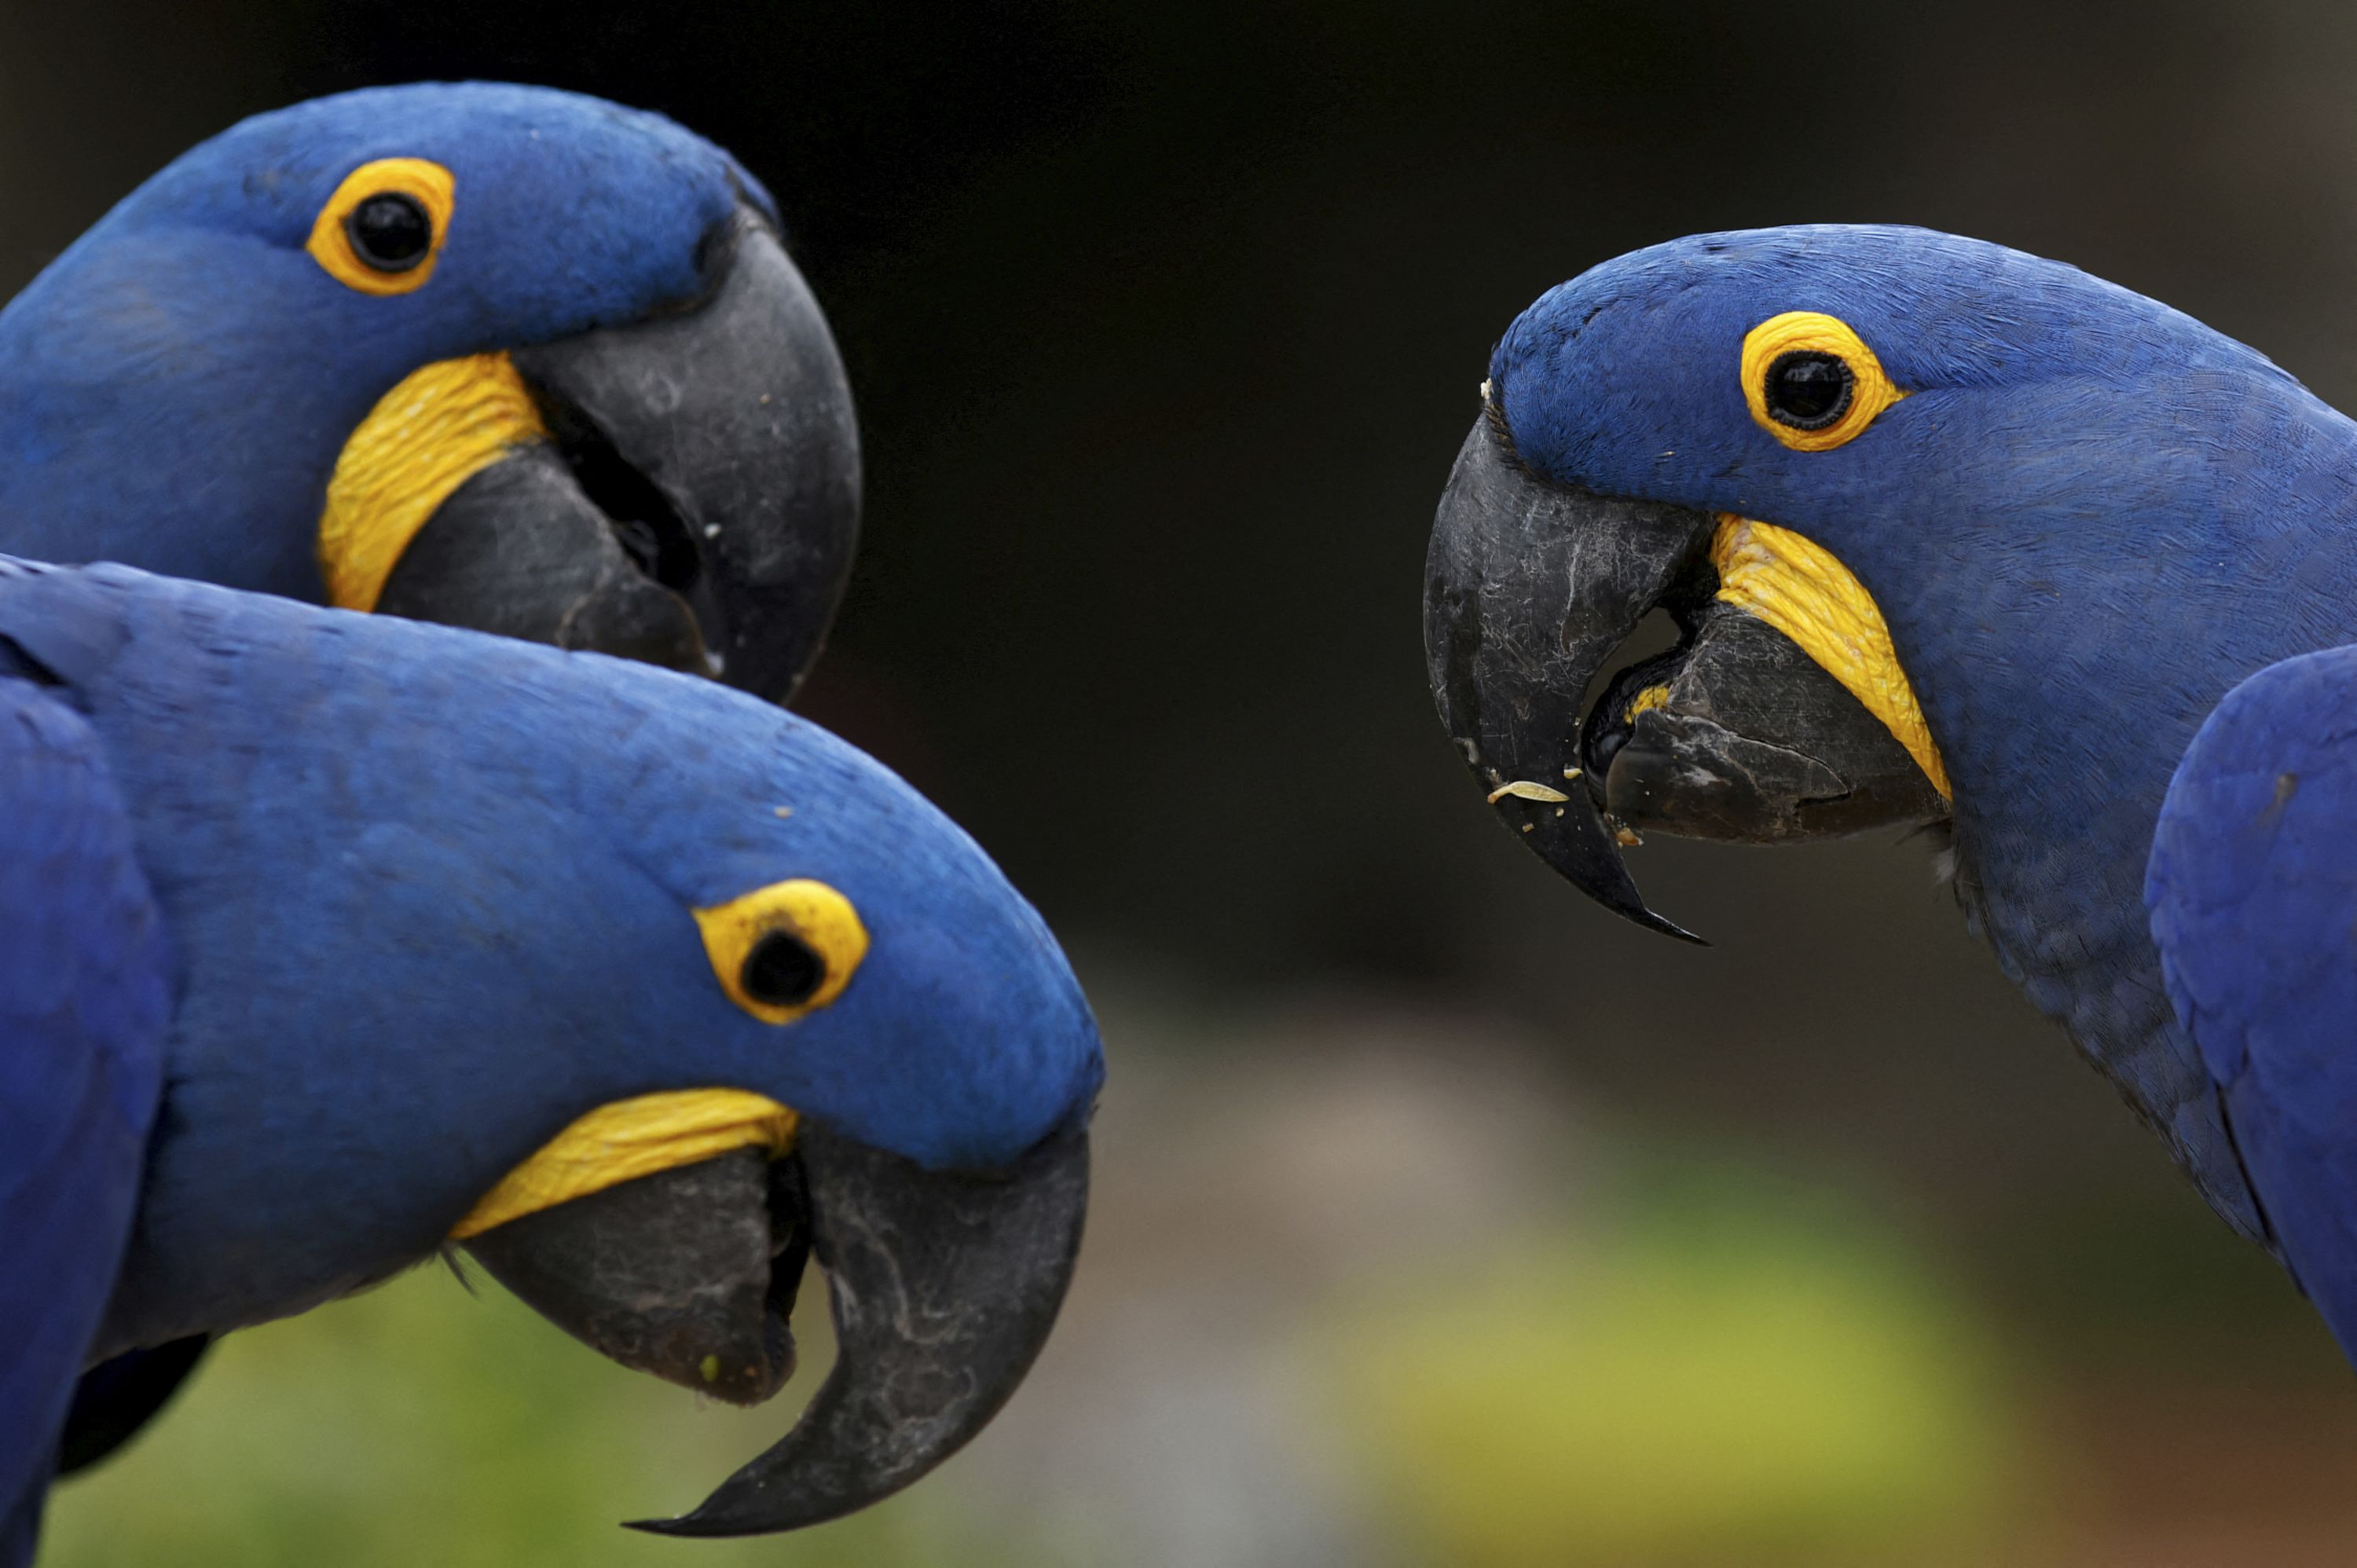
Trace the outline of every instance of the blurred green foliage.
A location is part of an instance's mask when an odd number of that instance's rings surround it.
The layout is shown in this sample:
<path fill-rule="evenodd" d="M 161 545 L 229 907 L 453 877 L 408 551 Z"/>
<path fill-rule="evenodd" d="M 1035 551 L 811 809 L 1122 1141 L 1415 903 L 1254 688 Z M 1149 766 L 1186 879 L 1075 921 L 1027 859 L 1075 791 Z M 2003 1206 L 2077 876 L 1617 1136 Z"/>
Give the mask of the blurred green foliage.
<path fill-rule="evenodd" d="M 1949 1286 L 1882 1223 L 1846 1202 L 1725 1166 L 1653 1168 L 1598 1232 L 1537 1234 L 1379 1301 L 1347 1306 L 1331 1366 L 1338 1404 L 1388 1499 L 1418 1533 L 1427 1560 L 1461 1568 L 1707 1563 L 1796 1564 L 1982 1563 L 2021 1506 L 2023 1422 L 1991 1350 Z"/>
<path fill-rule="evenodd" d="M 949 1563 L 952 1523 L 920 1495 L 888 1503 L 852 1520 L 783 1539 L 682 1543 L 617 1528 L 618 1520 L 682 1511 L 787 1428 L 798 1398 L 754 1412 L 731 1410 L 612 1365 L 556 1331 L 488 1280 L 472 1297 L 438 1268 L 425 1268 L 354 1300 L 230 1337 L 215 1348 L 178 1403 L 127 1451 L 52 1495 L 42 1568 L 90 1568 L 130 1563 L 274 1568 L 521 1568 L 693 1562 L 693 1568 L 849 1568 L 849 1564 Z M 823 1369 L 824 1346 L 805 1348 L 811 1373 Z M 961 1547 L 960 1568 L 992 1561 Z"/>
<path fill-rule="evenodd" d="M 1375 1535 L 1394 1539 L 1403 1560 L 1478 1568 L 1544 1564 L 1975 1563 L 2021 1507 L 2023 1422 L 1987 1348 L 1952 1291 L 1880 1220 L 1847 1201 L 1726 1164 L 1647 1163 L 1606 1197 L 1603 1219 L 1549 1226 L 1476 1260 L 1444 1261 L 1395 1292 L 1336 1304 L 1304 1359 L 1325 1374 L 1334 1431 Z M 957 1485 L 936 1482 L 845 1523 L 780 1540 L 682 1544 L 617 1530 L 616 1521 L 683 1508 L 784 1429 L 791 1411 L 734 1412 L 604 1363 L 486 1281 L 473 1297 L 432 1268 L 351 1301 L 227 1339 L 165 1420 L 117 1462 L 60 1488 L 50 1509 L 46 1568 L 146 1562 L 280 1568 L 651 1563 L 835 1565 L 1030 1563 L 1057 1554 L 1019 1519 L 964 1515 Z"/>
<path fill-rule="evenodd" d="M 784 1431 L 829 1359 L 816 1280 L 805 1288 L 806 1370 L 777 1407 L 738 1412 L 610 1365 L 484 1280 L 471 1296 L 437 1267 L 293 1320 L 229 1337 L 154 1430 L 95 1474 L 59 1487 L 50 1509 L 43 1568 L 142 1563 L 274 1568 L 670 1564 L 670 1568 L 1077 1565 L 1329 1568 L 1976 1568 L 1990 1562 L 2083 1563 L 2100 1541 L 2136 1563 L 2201 1519 L 2223 1552 L 2186 1563 L 2302 1562 L 2284 1543 L 2340 1535 L 2351 1420 L 2329 1394 L 2306 1402 L 2217 1383 L 2217 1338 L 2169 1338 L 2157 1319 L 2142 1370 L 2117 1383 L 2006 1283 L 1965 1273 L 1869 1177 L 1712 1147 L 1641 1151 L 1592 1127 L 1608 1175 L 1569 1182 L 1510 1227 L 1469 1226 L 1453 1248 L 1393 1216 L 1396 1239 L 1338 1274 L 1288 1273 L 1237 1240 L 1239 1268 L 1283 1294 L 1219 1297 L 1243 1316 L 1203 1327 L 1215 1359 L 1290 1369 L 1204 1425 L 1198 1351 L 1168 1341 L 1167 1281 L 1108 1239 L 1059 1334 L 1078 1358 L 1025 1390 L 993 1453 L 961 1458 L 909 1493 L 847 1521 L 781 1539 L 678 1542 L 619 1530 L 618 1520 L 681 1510 Z M 1170 1444 L 1245 1444 L 1270 1423 L 1293 1433 L 1307 1488 L 1186 1457 Z M 1295 1541 L 1214 1532 L 1224 1556 L 1170 1529 L 1170 1509 L 1249 1521 L 1271 1508 L 1324 1522 Z M 1108 1224 L 1147 1225 L 1109 1187 Z M 1374 1238 L 1346 1206 L 1328 1227 Z"/>

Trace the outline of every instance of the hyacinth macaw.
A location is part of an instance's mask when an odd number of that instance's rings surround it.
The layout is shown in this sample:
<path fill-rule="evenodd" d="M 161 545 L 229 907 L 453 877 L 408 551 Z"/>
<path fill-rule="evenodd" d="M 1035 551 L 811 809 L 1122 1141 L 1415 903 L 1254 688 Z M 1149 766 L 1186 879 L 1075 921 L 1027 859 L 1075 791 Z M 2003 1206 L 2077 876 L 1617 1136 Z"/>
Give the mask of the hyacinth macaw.
<path fill-rule="evenodd" d="M 607 651 L 705 673 L 782 701 L 815 659 L 846 580 L 857 535 L 860 467 L 849 386 L 822 312 L 780 243 L 774 200 L 729 155 L 657 116 L 552 90 L 475 83 L 369 89 L 255 117 L 192 150 L 131 194 L 0 313 L 0 550 L 61 562 L 113 560 L 224 585 Z M 92 1369 L 66 1432 L 60 1466 L 72 1470 L 109 1453 L 155 1412 L 202 1354 L 201 1336 Z"/>
<path fill-rule="evenodd" d="M 184 155 L 126 198 L 0 312 L 0 552 L 56 562 L 109 560 L 239 588 L 498 631 L 694 670 L 782 700 L 817 651 L 847 576 L 858 527 L 858 452 L 849 387 L 823 316 L 779 241 L 776 203 L 728 154 L 658 116 L 556 91 L 473 82 L 390 87 L 330 97 L 249 119 Z"/>
<path fill-rule="evenodd" d="M 69 569 L 0 560 L 0 1505 L 8 1563 L 27 1562 L 78 1373 L 115 1358 L 303 1311 L 460 1244 L 546 1316 L 622 1362 L 738 1402 L 766 1399 L 793 1368 L 787 1317 L 807 1257 L 827 1266 L 841 1351 L 836 1368 L 793 1432 L 664 1531 L 730 1535 L 790 1528 L 844 1513 L 912 1480 L 976 1432 L 1017 1384 L 1050 1326 L 1075 1257 L 1086 1190 L 1086 1132 L 1103 1059 L 1091 1014 L 1053 938 L 977 845 L 888 771 L 823 732 L 744 693 L 644 664 L 173 580 L 109 564 Z"/>
<path fill-rule="evenodd" d="M 1557 870 L 1621 914 L 1676 933 L 1638 897 L 1620 852 L 1643 827 L 1755 843 L 1893 822 L 1937 824 L 1961 905 L 2010 976 L 2120 1088 L 2228 1222 L 2274 1249 L 2357 1356 L 2357 1052 L 2347 1036 L 2357 873 L 2357 426 L 2258 353 L 2166 306 L 2052 261 L 1920 229 L 1827 226 L 1695 236 L 1612 260 L 1542 296 L 1496 346 L 1478 419 L 1442 501 L 1428 557 L 1426 646 L 1444 721 L 1501 816 Z M 1617 674 L 1583 718 L 1583 692 L 1642 616 L 1658 605 L 1678 619 L 1679 646 Z"/>

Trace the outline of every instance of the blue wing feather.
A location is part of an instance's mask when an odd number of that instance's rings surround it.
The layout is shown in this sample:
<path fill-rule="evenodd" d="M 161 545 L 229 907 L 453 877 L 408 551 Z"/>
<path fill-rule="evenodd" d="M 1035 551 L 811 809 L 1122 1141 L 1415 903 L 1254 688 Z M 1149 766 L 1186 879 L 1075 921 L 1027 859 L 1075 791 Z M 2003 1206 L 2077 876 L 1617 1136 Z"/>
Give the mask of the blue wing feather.
<path fill-rule="evenodd" d="M 2357 648 L 2339 648 L 2285 660 L 2258 672 L 2230 693 L 2206 722 L 2178 768 L 2159 821 L 2147 876 L 2147 900 L 2172 1002 L 2223 1097 L 2230 1126 L 2263 1208 L 2290 1265 L 2352 1359 L 2357 1359 Z"/>
<path fill-rule="evenodd" d="M 0 1562 L 27 1559 L 63 1417 L 113 1283 L 137 1197 L 143 1152 L 159 1092 L 169 983 L 164 930 L 135 854 L 128 819 L 88 724 L 38 684 L 0 677 Z"/>

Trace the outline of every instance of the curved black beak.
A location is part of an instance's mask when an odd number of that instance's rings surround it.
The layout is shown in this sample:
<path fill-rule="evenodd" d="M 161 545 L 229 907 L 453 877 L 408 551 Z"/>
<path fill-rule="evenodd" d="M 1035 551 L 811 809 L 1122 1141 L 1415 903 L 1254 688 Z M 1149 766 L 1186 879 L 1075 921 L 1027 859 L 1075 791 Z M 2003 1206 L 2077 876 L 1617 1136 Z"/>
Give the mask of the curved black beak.
<path fill-rule="evenodd" d="M 536 402 L 553 439 L 516 446 L 457 487 L 407 543 L 374 606 L 380 611 L 621 655 L 713 676 L 782 702 L 817 656 L 847 579 L 857 538 L 860 493 L 858 437 L 846 374 L 819 305 L 763 218 L 743 208 L 706 242 L 707 295 L 688 309 L 513 352 L 510 359 Z"/>
<path fill-rule="evenodd" d="M 1620 854 L 1621 825 L 1608 822 L 1577 755 L 1581 709 L 1587 683 L 1646 614 L 1690 575 L 1708 546 L 1713 526 L 1707 515 L 1674 506 L 1615 499 L 1545 483 L 1523 471 L 1487 416 L 1468 434 L 1437 511 L 1427 555 L 1425 635 L 1429 676 L 1443 723 L 1502 820 L 1553 867 L 1599 903 L 1641 926 L 1689 940 L 1698 940 L 1646 907 Z"/>
<path fill-rule="evenodd" d="M 1717 521 L 1710 514 L 1663 503 L 1607 498 L 1534 477 L 1516 460 L 1500 412 L 1488 407 L 1461 448 L 1437 515 L 1426 564 L 1426 650 L 1440 716 L 1498 812 L 1548 865 L 1606 907 L 1651 929 L 1698 940 L 1644 905 L 1620 854 L 1641 827 L 1728 842 L 1758 843 L 1851 832 L 1892 822 L 1942 819 L 1948 809 L 1905 748 L 1835 679 L 1781 633 L 1714 598 L 1718 584 L 1709 550 Z M 1613 653 L 1653 608 L 1669 611 L 1682 632 L 1675 650 L 1617 674 L 1582 720 L 1587 692 Z"/>
<path fill-rule="evenodd" d="M 805 1122 L 794 1154 L 773 1164 L 753 1150 L 641 1178 L 513 1220 L 467 1243 L 490 1272 L 551 1320 L 621 1362 L 736 1402 L 755 1403 L 778 1391 L 794 1367 L 788 1321 L 803 1263 L 813 1253 L 826 1272 L 839 1349 L 834 1369 L 793 1429 L 687 1515 L 634 1527 L 678 1536 L 736 1536 L 787 1530 L 854 1512 L 917 1480 L 978 1434 L 1021 1382 L 1051 1328 L 1076 1262 L 1086 1203 L 1089 1154 L 1085 1133 L 1060 1133 L 1001 1174 L 936 1173 Z"/>

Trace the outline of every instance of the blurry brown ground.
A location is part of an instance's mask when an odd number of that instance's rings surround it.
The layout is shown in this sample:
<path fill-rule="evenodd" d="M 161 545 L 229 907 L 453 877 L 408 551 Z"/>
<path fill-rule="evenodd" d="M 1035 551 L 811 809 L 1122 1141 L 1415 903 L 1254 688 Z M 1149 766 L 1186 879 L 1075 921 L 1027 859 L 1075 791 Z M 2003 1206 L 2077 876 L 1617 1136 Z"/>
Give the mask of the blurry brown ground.
<path fill-rule="evenodd" d="M 0 290 L 11 289 L 162 160 L 243 113 L 371 81 L 493 74 L 581 88 L 667 111 L 730 145 L 779 192 L 801 257 L 837 325 L 862 402 L 872 505 L 856 590 L 806 708 L 900 768 L 979 834 L 1063 933 L 1106 1010 L 1114 1064 L 1089 1267 L 1049 1361 L 977 1451 L 870 1530 L 912 1563 L 942 1544 L 1043 1563 L 1072 1497 L 1119 1500 L 1070 1526 L 1079 1562 L 1456 1561 L 1379 1456 L 1318 1460 L 1318 1444 L 1382 1431 L 1384 1412 L 1322 1406 L 1320 1388 L 1451 1387 L 1443 1372 L 1387 1359 L 1350 1315 L 1475 1302 L 1488 1263 L 1560 1249 L 1572 1278 L 1598 1234 L 1645 1233 L 1650 1173 L 1712 1168 L 1722 1188 L 1794 1183 L 1847 1218 L 1794 1222 L 1838 1259 L 1895 1248 L 1895 1323 L 1951 1313 L 1975 1345 L 1954 1420 L 1975 1480 L 1924 1501 L 1924 1536 L 1890 1559 L 2207 1565 L 2357 1560 L 2357 1392 L 2341 1360 L 2271 1264 L 2222 1232 L 2103 1086 L 1999 980 L 1909 843 L 1744 854 L 1654 842 L 1636 864 L 1656 904 L 1718 944 L 1691 951 L 1610 923 L 1488 824 L 1430 714 L 1415 638 L 1423 538 L 1491 338 L 1543 287 L 1629 247 L 1701 229 L 1817 220 L 1913 220 L 2055 255 L 2162 298 L 2263 349 L 2341 406 L 2357 406 L 2357 18 L 2335 6 L 1975 7 L 1965 22 L 1835 8 L 1350 5 L 436 6 L 374 0 L 0 1 Z M 233 1395 L 203 1390 L 176 1419 L 266 1471 L 273 1406 L 266 1333 Z M 305 1489 L 297 1477 L 236 1539 L 314 1513 L 362 1538 L 394 1527 L 391 1481 Z M 167 1434 L 115 1470 L 104 1507 L 205 1512 Z M 58 1561 L 107 1561 L 97 1492 L 62 1509 Z M 578 1500 L 554 1480 L 487 1491 L 536 1521 Z M 1766 1562 L 1791 1542 L 1676 1543 L 1677 1561 Z M 464 1339 L 371 1342 L 389 1379 Z M 625 1562 L 649 1544 L 604 1532 L 562 1560 Z M 1735 1242 L 1670 1228 L 1706 1272 Z M 831 1561 L 822 1536 L 748 1561 Z M 459 1390 L 433 1432 L 479 1423 Z M 1586 1439 L 1541 1425 L 1541 1457 Z"/>

